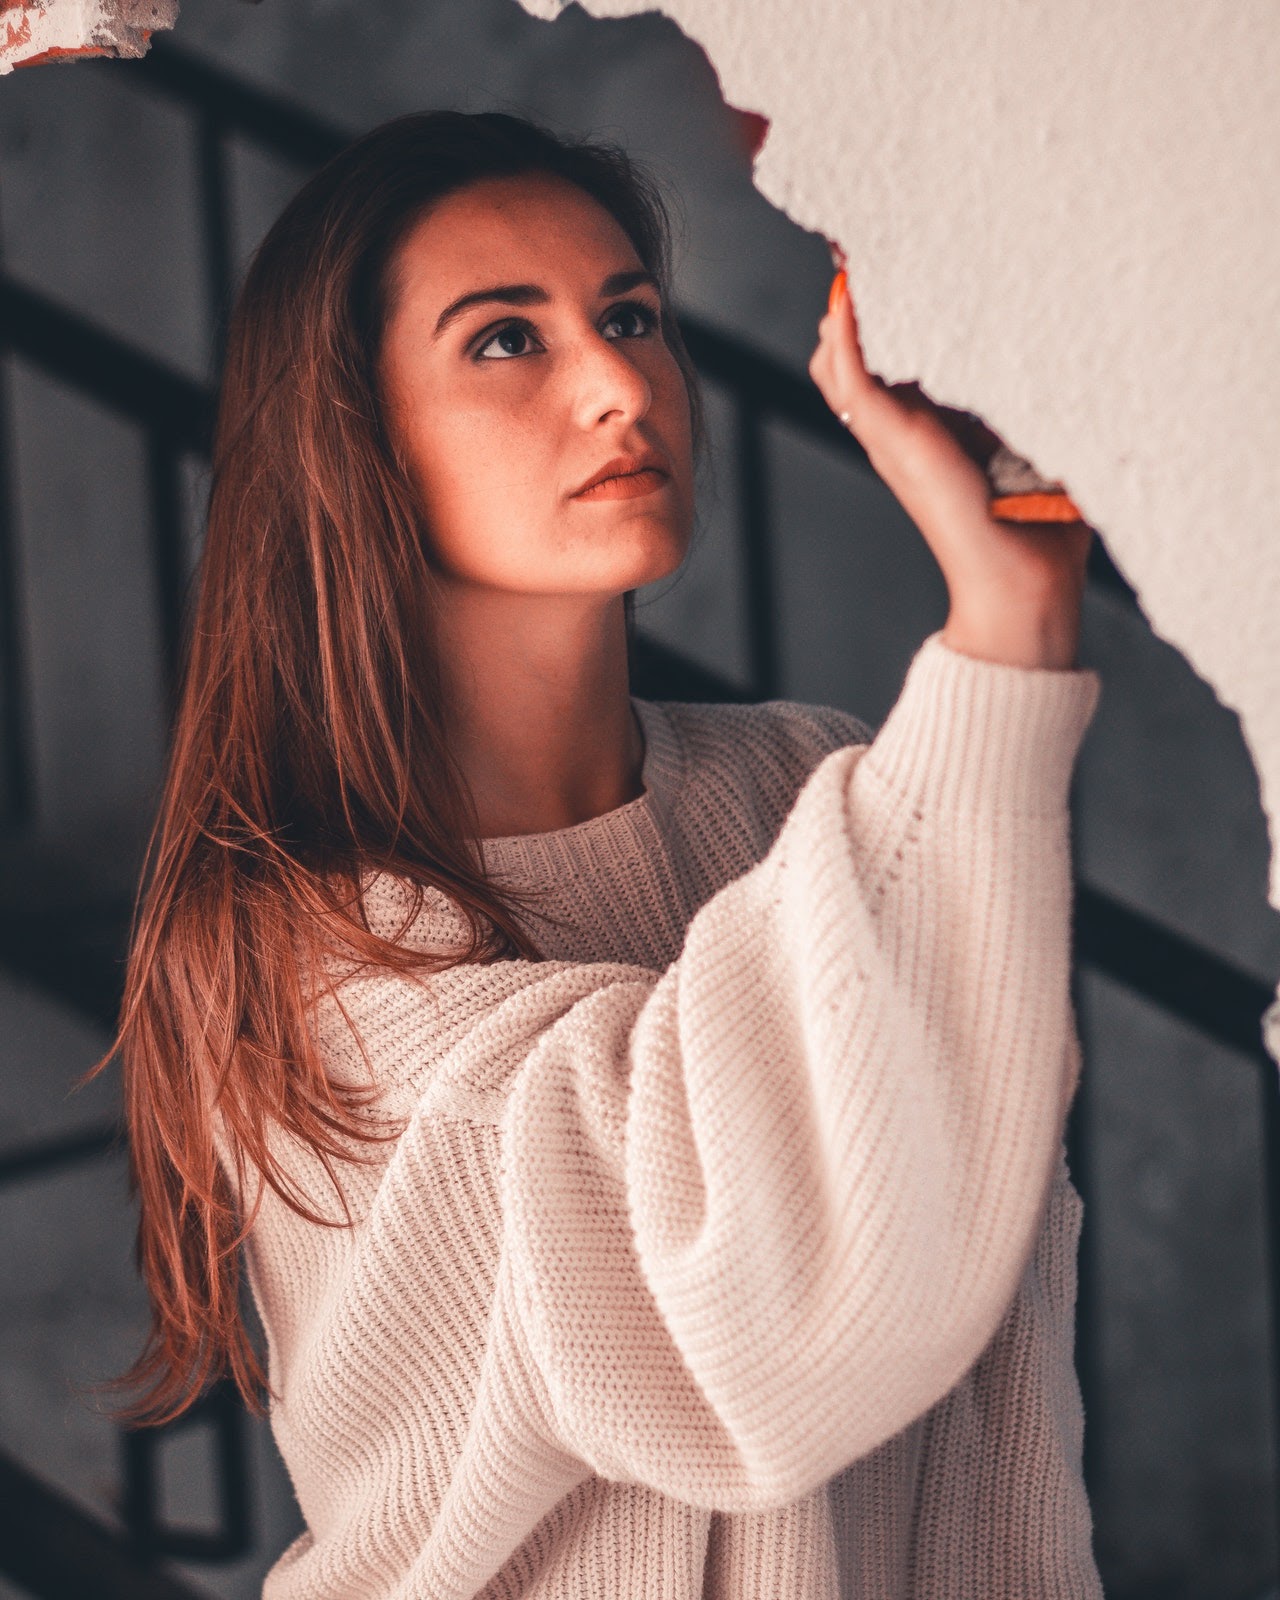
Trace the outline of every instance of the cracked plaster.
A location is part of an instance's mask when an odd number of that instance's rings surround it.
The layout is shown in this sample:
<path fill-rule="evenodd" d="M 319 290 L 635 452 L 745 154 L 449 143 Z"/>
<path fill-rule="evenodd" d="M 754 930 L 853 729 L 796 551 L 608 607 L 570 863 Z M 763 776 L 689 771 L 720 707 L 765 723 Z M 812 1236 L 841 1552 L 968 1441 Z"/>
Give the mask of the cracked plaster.
<path fill-rule="evenodd" d="M 146 53 L 151 31 L 174 27 L 179 0 L 0 0 L 0 75 L 11 72 L 15 67 L 88 56 L 140 57 Z"/>
<path fill-rule="evenodd" d="M 708 53 L 728 104 L 770 119 L 753 171 L 760 192 L 795 221 L 844 247 L 868 366 L 890 382 L 917 379 L 937 402 L 976 412 L 1047 477 L 1062 480 L 1137 595 L 1153 631 L 1178 649 L 1239 719 L 1256 771 L 1272 841 L 1269 900 L 1280 911 L 1280 650 L 1273 639 L 1280 600 L 1280 232 L 1280 34 L 1270 0 L 971 0 L 945 7 L 927 0 L 747 0 L 581 0 L 588 14 L 609 19 L 658 8 Z M 1267 1013 L 1267 1047 L 1280 1060 L 1280 1001 Z M 562 0 L 520 0 L 529 12 L 553 24 Z"/>

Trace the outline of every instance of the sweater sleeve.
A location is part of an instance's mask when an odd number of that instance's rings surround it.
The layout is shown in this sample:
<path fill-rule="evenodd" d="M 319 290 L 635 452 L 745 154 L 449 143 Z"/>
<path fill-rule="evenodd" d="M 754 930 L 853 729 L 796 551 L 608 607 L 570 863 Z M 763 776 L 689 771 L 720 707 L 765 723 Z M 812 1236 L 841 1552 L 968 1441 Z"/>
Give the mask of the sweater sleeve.
<path fill-rule="evenodd" d="M 497 1288 L 510 1326 L 548 1438 L 605 1478 L 644 1484 L 715 1511 L 759 1510 L 796 1500 L 918 1417 L 954 1387 L 992 1338 L 1015 1294 L 1039 1231 L 1076 1072 L 1069 992 L 1071 883 L 1067 798 L 1075 755 L 1099 694 L 1095 672 L 1014 668 L 953 653 L 935 633 L 920 646 L 895 706 L 871 744 L 835 750 L 811 774 L 768 856 L 710 900 L 690 923 L 680 956 L 667 971 L 534 965 L 458 1047 L 516 1061 L 500 1125 L 503 1238 Z"/>

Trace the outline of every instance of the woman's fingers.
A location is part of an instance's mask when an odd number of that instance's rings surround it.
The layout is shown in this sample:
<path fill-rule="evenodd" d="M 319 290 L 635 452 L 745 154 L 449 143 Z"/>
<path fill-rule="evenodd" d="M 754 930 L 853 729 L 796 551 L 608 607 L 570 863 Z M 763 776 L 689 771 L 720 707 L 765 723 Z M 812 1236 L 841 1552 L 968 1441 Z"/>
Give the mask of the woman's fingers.
<path fill-rule="evenodd" d="M 859 335 L 857 317 L 845 274 L 840 272 L 833 283 L 827 312 L 819 322 L 819 344 L 809 371 L 834 412 L 869 450 L 874 449 L 879 435 L 906 411 L 916 410 L 926 404 L 915 385 L 890 386 L 867 369 Z"/>
<path fill-rule="evenodd" d="M 830 407 L 862 444 L 872 466 L 925 535 L 946 573 L 952 564 L 946 547 L 955 543 L 957 530 L 976 521 L 987 522 L 988 485 L 983 471 L 948 430 L 938 408 L 915 382 L 889 385 L 866 369 L 855 313 L 844 274 L 836 274 L 827 311 L 819 323 L 819 342 L 810 364 L 810 372 Z"/>
<path fill-rule="evenodd" d="M 1060 533 L 996 519 L 991 510 L 991 487 L 984 465 L 1001 441 L 976 415 L 936 405 L 915 382 L 889 385 L 867 370 L 846 277 L 838 273 L 808 371 L 830 407 L 860 441 L 873 468 L 923 534 L 942 570 L 956 617 L 981 620 L 987 635 L 1025 653 L 1026 639 L 1042 626 L 1043 617 L 1075 617 L 1090 532 L 1080 523 L 1064 525 Z"/>
<path fill-rule="evenodd" d="M 865 397 L 867 390 L 874 387 L 866 368 L 858 331 L 856 317 L 845 273 L 840 271 L 833 282 L 827 313 L 819 326 L 820 339 L 827 352 L 831 385 L 837 396 L 845 396 L 850 405 L 840 408 L 853 410 Z"/>
<path fill-rule="evenodd" d="M 819 323 L 819 342 L 809 366 L 810 374 L 833 412 L 860 442 L 878 472 L 884 451 L 892 454 L 904 428 L 914 421 L 913 414 L 927 405 L 916 385 L 886 385 L 883 379 L 867 371 L 848 283 L 841 272 L 833 285 L 828 310 Z"/>

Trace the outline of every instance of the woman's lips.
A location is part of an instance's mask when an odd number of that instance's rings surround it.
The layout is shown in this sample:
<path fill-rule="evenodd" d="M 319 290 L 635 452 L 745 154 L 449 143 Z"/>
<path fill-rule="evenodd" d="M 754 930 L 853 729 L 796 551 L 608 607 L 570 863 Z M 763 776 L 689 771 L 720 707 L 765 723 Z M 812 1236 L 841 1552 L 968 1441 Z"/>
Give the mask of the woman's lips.
<path fill-rule="evenodd" d="M 577 494 L 574 498 L 596 500 L 626 499 L 652 493 L 668 481 L 665 473 L 653 468 L 645 468 L 633 473 L 608 478 Z"/>

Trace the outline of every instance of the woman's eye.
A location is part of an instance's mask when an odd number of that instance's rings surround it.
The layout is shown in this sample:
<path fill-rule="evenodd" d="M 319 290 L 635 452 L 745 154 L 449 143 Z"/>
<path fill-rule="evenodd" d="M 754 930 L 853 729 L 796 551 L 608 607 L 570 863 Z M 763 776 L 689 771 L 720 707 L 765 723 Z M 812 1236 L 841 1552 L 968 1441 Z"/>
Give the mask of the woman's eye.
<path fill-rule="evenodd" d="M 638 333 L 630 336 L 642 336 L 652 330 L 657 321 L 657 314 L 644 302 L 632 301 L 619 305 L 612 310 L 608 319 L 610 324 L 619 320 L 626 321 L 632 318 L 640 323 Z"/>
<path fill-rule="evenodd" d="M 488 336 L 475 352 L 475 359 L 507 359 L 528 354 L 533 333 L 527 322 L 516 321 L 507 323 Z M 612 309 L 604 326 L 608 327 L 616 323 L 624 325 L 623 337 L 643 337 L 652 332 L 658 322 L 658 313 L 642 301 L 634 301 L 621 304 Z"/>
<path fill-rule="evenodd" d="M 476 358 L 484 357 L 491 346 L 502 342 L 502 347 L 495 359 L 503 359 L 520 355 L 526 353 L 523 349 L 510 347 L 530 338 L 530 331 L 526 324 L 510 323 L 495 331 L 476 351 Z"/>

